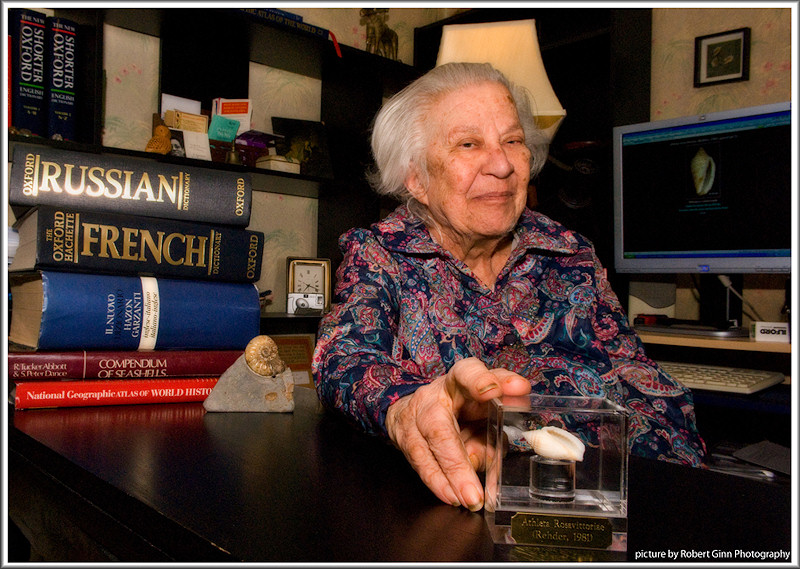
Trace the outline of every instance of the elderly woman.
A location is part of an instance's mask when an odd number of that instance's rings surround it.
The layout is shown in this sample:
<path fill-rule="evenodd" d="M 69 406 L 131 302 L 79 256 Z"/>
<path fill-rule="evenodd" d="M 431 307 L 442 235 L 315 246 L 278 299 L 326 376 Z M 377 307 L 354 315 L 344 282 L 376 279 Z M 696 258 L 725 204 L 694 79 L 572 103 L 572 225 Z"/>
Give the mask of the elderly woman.
<path fill-rule="evenodd" d="M 483 490 L 476 472 L 484 467 L 487 402 L 496 396 L 542 393 L 607 397 L 631 410 L 630 439 L 633 454 L 698 466 L 706 451 L 696 429 L 691 394 L 648 359 L 608 281 L 589 241 L 525 206 L 529 181 L 543 166 L 549 148 L 534 123 L 527 97 L 488 64 L 453 63 L 437 67 L 393 97 L 376 116 L 371 143 L 377 168 L 372 181 L 377 191 L 398 197 L 403 205 L 369 229 L 353 229 L 339 239 L 345 257 L 337 274 L 336 305 L 321 321 L 313 365 L 315 383 L 324 405 L 342 412 L 367 432 L 387 437 L 401 450 L 426 485 L 444 502 L 477 510 L 483 506 Z"/>

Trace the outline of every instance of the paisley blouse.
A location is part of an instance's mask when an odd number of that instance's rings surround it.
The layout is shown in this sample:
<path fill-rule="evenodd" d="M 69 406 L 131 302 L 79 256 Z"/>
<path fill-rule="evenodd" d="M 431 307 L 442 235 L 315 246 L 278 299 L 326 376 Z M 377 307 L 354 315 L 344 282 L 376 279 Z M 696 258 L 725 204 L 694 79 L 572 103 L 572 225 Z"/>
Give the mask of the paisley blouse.
<path fill-rule="evenodd" d="M 493 288 L 486 288 L 466 265 L 436 243 L 420 219 L 403 206 L 369 229 L 352 229 L 339 239 L 344 259 L 338 271 L 334 306 L 321 322 L 312 366 L 315 384 L 323 404 L 344 414 L 367 432 L 386 437 L 385 416 L 390 404 L 444 373 L 459 359 L 476 356 L 490 368 L 506 368 L 531 379 L 533 393 L 606 397 L 630 410 L 629 439 L 632 454 L 698 466 L 702 464 L 706 448 L 696 429 L 692 395 L 646 356 L 641 342 L 631 327 L 589 240 L 539 213 L 525 209 L 514 231 L 514 247 Z"/>

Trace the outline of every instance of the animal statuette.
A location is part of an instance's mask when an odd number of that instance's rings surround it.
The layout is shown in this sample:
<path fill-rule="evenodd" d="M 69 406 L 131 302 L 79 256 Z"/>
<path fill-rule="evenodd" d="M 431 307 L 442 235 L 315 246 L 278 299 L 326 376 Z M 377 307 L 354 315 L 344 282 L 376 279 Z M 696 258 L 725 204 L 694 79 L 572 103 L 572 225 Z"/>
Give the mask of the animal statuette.
<path fill-rule="evenodd" d="M 585 446 L 575 435 L 561 428 L 553 426 L 546 426 L 539 429 L 531 430 L 521 433 L 525 439 L 537 454 L 545 458 L 556 460 L 561 460 L 582 461 L 584 456 Z"/>
<path fill-rule="evenodd" d="M 147 152 L 163 154 L 167 154 L 172 150 L 171 135 L 169 128 L 164 125 L 157 125 L 154 129 L 152 138 L 148 141 L 145 150 Z"/>
<path fill-rule="evenodd" d="M 287 367 L 279 355 L 277 345 L 273 339 L 265 335 L 260 335 L 250 340 L 243 353 L 222 375 L 204 403 L 204 408 L 208 411 L 243 412 L 285 412 L 294 410 L 294 381 L 291 369 Z"/>
<path fill-rule="evenodd" d="M 383 56 L 392 60 L 398 60 L 398 36 L 396 32 L 387 26 L 386 21 L 389 17 L 387 8 L 378 8 L 374 9 L 366 8 L 360 9 L 360 25 L 366 26 L 366 51 L 372 53 Z"/>

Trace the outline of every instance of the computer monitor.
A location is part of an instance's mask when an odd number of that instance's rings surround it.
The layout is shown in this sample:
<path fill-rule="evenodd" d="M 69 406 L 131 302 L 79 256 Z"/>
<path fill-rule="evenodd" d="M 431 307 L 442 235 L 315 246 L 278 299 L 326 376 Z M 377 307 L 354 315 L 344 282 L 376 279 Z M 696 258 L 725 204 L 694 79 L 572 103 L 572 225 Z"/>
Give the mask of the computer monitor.
<path fill-rule="evenodd" d="M 791 163 L 790 104 L 783 103 L 624 126 L 614 128 L 615 269 L 625 273 L 685 273 L 690 272 L 733 273 L 789 272 L 791 240 Z"/>
<path fill-rule="evenodd" d="M 791 201 L 792 167 L 790 106 L 788 102 L 617 127 L 613 129 L 614 187 L 614 258 L 616 271 L 622 273 L 699 273 L 724 274 L 747 273 L 789 273 L 791 268 Z"/>

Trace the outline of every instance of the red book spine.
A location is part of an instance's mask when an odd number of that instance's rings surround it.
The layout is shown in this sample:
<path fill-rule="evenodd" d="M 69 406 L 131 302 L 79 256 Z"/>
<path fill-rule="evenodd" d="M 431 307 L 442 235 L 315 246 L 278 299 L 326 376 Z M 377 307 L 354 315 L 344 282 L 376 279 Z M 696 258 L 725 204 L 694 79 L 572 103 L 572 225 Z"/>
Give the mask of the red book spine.
<path fill-rule="evenodd" d="M 200 402 L 204 401 L 216 384 L 218 378 L 214 377 L 204 378 L 178 378 L 154 380 L 97 380 L 73 381 L 17 382 L 14 395 L 15 409 L 26 409 L 54 407 L 81 407 L 107 405 L 117 405 L 163 403 Z"/>
<path fill-rule="evenodd" d="M 42 352 L 34 351 L 8 352 L 8 376 L 10 380 L 27 381 L 50 381 L 64 379 L 153 379 L 175 377 L 204 376 L 220 376 L 242 354 L 242 350 L 175 350 L 153 351 L 46 351 Z"/>

